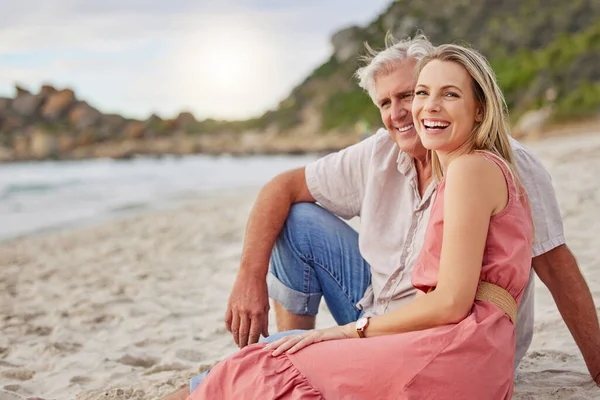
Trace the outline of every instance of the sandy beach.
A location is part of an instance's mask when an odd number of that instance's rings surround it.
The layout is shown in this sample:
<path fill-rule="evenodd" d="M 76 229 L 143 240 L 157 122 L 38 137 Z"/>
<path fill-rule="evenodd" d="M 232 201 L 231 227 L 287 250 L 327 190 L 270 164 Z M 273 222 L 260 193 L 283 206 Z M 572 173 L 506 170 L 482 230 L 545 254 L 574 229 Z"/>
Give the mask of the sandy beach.
<path fill-rule="evenodd" d="M 177 209 L 162 210 L 99 225 L 15 240 L 0 244 L 0 400 L 20 399 L 34 395 L 55 399 L 158 399 L 187 384 L 188 378 L 235 351 L 235 346 L 223 323 L 226 302 L 237 271 L 246 220 L 258 190 L 247 190 L 198 199 Z M 600 306 L 600 177 L 600 135 L 595 133 L 564 138 L 553 138 L 529 144 L 552 174 L 564 219 L 567 241 L 575 254 L 596 301 Z M 538 399 L 580 400 L 600 398 L 600 391 L 591 380 L 579 351 L 565 326 L 547 289 L 538 279 L 536 283 L 536 322 L 533 342 L 519 369 L 514 399 Z M 317 322 L 320 327 L 331 325 L 333 321 L 324 305 Z M 274 319 L 271 315 L 271 332 L 275 332 Z"/>

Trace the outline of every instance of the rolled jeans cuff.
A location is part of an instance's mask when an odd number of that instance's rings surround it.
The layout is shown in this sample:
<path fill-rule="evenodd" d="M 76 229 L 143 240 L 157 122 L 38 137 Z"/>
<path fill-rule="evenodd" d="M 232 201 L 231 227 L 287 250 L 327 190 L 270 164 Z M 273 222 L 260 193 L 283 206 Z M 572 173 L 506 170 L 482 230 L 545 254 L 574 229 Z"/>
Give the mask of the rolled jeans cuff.
<path fill-rule="evenodd" d="M 308 294 L 297 291 L 288 287 L 270 272 L 267 277 L 268 292 L 270 297 L 281 305 L 284 309 L 293 314 L 299 315 L 317 316 L 322 293 L 308 293 Z"/>

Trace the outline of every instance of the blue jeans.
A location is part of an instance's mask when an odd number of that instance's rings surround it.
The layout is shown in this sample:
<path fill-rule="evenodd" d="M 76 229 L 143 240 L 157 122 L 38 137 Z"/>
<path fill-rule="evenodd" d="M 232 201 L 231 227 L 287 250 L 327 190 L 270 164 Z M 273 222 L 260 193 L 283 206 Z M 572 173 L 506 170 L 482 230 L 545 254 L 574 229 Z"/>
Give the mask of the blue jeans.
<path fill-rule="evenodd" d="M 331 313 L 340 326 L 357 320 L 363 312 L 355 306 L 363 296 L 371 280 L 370 267 L 360 254 L 358 243 L 358 233 L 332 213 L 313 203 L 298 203 L 293 206 L 272 251 L 270 272 L 267 278 L 269 296 L 293 314 L 315 316 L 318 312 L 321 298 L 324 298 Z M 294 330 L 272 335 L 260 341 L 266 343 L 275 341 L 284 336 L 300 333 L 304 331 Z M 200 375 L 190 379 L 190 391 L 192 393 L 209 371 Z"/>
<path fill-rule="evenodd" d="M 371 280 L 370 267 L 360 254 L 358 242 L 358 233 L 332 213 L 313 203 L 300 203 L 293 205 L 272 252 L 270 273 L 267 278 L 270 297 L 292 314 L 315 316 L 318 312 L 320 301 L 324 298 L 331 313 L 340 326 L 358 319 L 362 311 L 355 306 L 363 296 Z"/>

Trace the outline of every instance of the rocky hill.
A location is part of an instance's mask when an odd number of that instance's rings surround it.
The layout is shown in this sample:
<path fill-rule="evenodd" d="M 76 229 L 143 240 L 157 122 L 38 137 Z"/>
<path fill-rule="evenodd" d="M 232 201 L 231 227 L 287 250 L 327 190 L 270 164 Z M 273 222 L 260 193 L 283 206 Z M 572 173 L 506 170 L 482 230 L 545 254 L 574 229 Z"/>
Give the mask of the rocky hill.
<path fill-rule="evenodd" d="M 363 41 L 378 49 L 383 45 L 385 33 L 389 30 L 398 38 L 409 36 L 420 30 L 435 44 L 454 42 L 471 44 L 487 56 L 495 70 L 506 97 L 514 122 L 524 117 L 525 122 L 541 118 L 551 121 L 564 121 L 600 116 L 600 0 L 487 0 L 469 1 L 465 0 L 443 1 L 399 0 L 392 3 L 382 15 L 366 27 L 351 27 L 334 34 L 332 41 L 335 50 L 330 59 L 318 68 L 281 103 L 279 109 L 264 115 L 260 119 L 266 127 L 272 122 L 283 131 L 294 130 L 310 134 L 316 129 L 322 132 L 348 129 L 360 118 L 364 118 L 373 125 L 380 126 L 379 116 L 369 99 L 357 86 L 351 76 L 358 66 L 357 56 L 363 52 Z M 525 115 L 532 110 L 542 110 L 536 115 Z"/>
<path fill-rule="evenodd" d="M 128 157 L 136 154 L 254 153 L 325 151 L 343 147 L 358 140 L 364 125 L 380 126 L 379 115 L 367 95 L 358 88 L 353 77 L 366 41 L 376 48 L 382 47 L 385 34 L 389 30 L 398 38 L 414 35 L 420 29 L 436 44 L 460 41 L 469 43 L 483 52 L 493 65 L 506 96 L 516 131 L 529 131 L 541 128 L 543 123 L 600 117 L 600 1 L 596 0 L 453 0 L 396 0 L 373 22 L 364 27 L 348 27 L 336 33 L 331 39 L 334 50 L 330 58 L 314 71 L 281 102 L 278 108 L 254 119 L 243 121 L 196 120 L 192 114 L 185 112 L 173 119 L 165 120 L 153 115 L 145 121 L 130 120 L 117 115 L 106 115 L 76 97 L 73 91 L 45 86 L 35 94 L 17 86 L 15 98 L 0 98 L 0 161 L 49 158 Z"/>

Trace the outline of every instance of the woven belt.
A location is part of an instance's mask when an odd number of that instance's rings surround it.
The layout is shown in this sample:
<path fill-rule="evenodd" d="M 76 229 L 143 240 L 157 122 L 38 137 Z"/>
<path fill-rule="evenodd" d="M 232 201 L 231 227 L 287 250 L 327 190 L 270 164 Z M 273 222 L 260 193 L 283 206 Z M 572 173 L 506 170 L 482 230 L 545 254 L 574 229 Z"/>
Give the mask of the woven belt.
<path fill-rule="evenodd" d="M 514 324 L 516 324 L 517 305 L 515 299 L 503 288 L 497 285 L 484 281 L 480 281 L 475 300 L 491 302 L 497 306 L 503 311 L 504 311 Z"/>
<path fill-rule="evenodd" d="M 476 301 L 486 301 L 494 304 L 507 314 L 511 321 L 516 324 L 517 305 L 515 300 L 510 293 L 503 288 L 495 284 L 483 281 L 480 281 L 478 287 L 475 298 Z M 436 288 L 432 286 L 427 293 L 432 291 Z"/>

